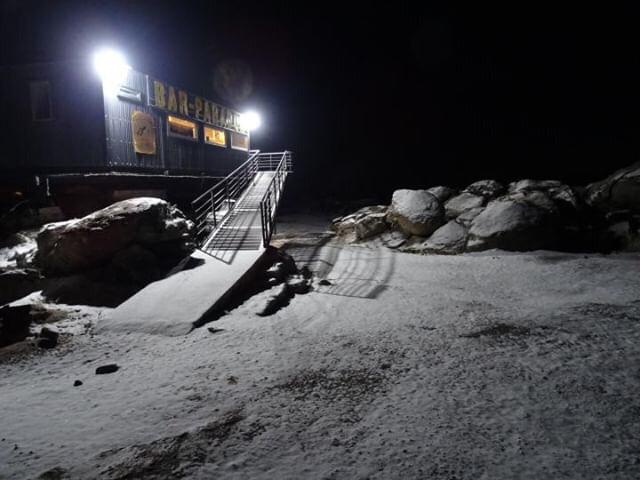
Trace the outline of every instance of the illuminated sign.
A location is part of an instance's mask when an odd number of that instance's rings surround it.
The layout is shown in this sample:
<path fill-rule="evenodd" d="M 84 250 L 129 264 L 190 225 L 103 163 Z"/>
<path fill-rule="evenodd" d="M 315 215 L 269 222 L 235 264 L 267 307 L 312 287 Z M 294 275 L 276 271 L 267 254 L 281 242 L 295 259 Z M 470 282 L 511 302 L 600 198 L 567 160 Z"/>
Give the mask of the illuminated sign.
<path fill-rule="evenodd" d="M 156 153 L 156 135 L 154 121 L 153 117 L 148 113 L 140 111 L 134 111 L 132 114 L 132 121 L 131 121 L 134 149 L 136 153 L 152 155 Z"/>
<path fill-rule="evenodd" d="M 148 77 L 148 101 L 149 105 L 168 112 L 177 114 L 194 120 L 241 133 L 249 133 L 240 126 L 240 113 L 233 110 L 210 101 L 202 97 L 193 95 L 184 90 L 178 89 L 161 81 Z"/>

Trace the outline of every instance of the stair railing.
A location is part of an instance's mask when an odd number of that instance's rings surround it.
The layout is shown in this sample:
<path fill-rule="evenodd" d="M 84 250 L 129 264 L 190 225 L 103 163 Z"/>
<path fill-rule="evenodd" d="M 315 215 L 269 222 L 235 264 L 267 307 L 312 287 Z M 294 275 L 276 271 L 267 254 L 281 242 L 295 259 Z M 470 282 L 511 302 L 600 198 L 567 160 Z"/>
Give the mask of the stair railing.
<path fill-rule="evenodd" d="M 233 211 L 236 201 L 242 194 L 250 182 L 255 181 L 256 175 L 259 169 L 260 150 L 250 150 L 248 159 L 241 165 L 219 182 L 192 201 L 192 207 L 197 239 L 200 241 L 206 238 L 210 232 L 214 229 Z"/>
<path fill-rule="evenodd" d="M 292 154 L 288 151 L 268 154 L 261 154 L 260 164 L 265 170 L 276 171 L 260 203 L 263 244 L 265 248 L 269 245 L 272 235 L 275 230 L 275 217 L 287 174 L 292 170 Z"/>

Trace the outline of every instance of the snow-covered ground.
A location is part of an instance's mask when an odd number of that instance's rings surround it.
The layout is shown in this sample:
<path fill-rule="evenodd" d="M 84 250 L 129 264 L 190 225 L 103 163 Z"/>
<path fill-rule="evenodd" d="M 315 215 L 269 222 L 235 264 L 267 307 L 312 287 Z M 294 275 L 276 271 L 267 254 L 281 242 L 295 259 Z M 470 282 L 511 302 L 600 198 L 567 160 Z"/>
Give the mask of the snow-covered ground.
<path fill-rule="evenodd" d="M 397 253 L 375 244 L 345 246 L 321 237 L 322 224 L 289 218 L 281 222 L 278 243 L 286 243 L 300 266 L 307 263 L 318 276 L 313 292 L 295 296 L 287 306 L 268 318 L 255 315 L 270 292 L 259 294 L 217 321 L 181 337 L 75 330 L 63 347 L 19 357 L 2 357 L 0 369 L 0 478 L 60 478 L 239 478 L 291 479 L 306 478 L 408 478 L 463 479 L 640 478 L 640 255 L 573 255 L 548 252 L 509 254 L 502 252 L 454 256 L 425 256 Z M 80 308 L 77 321 L 99 323 L 105 311 Z M 109 375 L 95 375 L 96 366 L 117 362 L 121 369 Z"/>

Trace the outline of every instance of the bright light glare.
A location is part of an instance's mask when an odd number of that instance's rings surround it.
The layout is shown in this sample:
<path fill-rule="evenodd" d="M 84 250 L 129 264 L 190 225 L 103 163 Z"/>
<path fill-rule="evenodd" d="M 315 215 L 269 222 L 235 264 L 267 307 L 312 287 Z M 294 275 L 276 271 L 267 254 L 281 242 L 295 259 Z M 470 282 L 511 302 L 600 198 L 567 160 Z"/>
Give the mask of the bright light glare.
<path fill-rule="evenodd" d="M 93 59 L 94 68 L 106 86 L 115 87 L 119 87 L 126 78 L 127 72 L 131 68 L 127 63 L 125 57 L 120 52 L 110 49 L 102 49 L 95 53 Z"/>
<path fill-rule="evenodd" d="M 261 125 L 261 117 L 257 112 L 253 111 L 249 111 L 244 113 L 240 117 L 240 123 L 243 128 L 249 131 L 257 130 Z"/>

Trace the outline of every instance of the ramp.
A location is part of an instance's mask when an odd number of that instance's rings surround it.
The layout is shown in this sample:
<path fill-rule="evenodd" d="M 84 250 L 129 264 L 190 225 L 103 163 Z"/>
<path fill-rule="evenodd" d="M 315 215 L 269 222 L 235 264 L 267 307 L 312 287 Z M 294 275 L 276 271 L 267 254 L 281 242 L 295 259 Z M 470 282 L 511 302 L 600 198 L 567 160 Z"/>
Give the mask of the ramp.
<path fill-rule="evenodd" d="M 243 282 L 261 258 L 270 241 L 273 230 L 275 216 L 286 177 L 291 169 L 291 152 L 263 153 L 252 151 L 248 160 L 231 174 L 194 201 L 197 231 L 201 237 L 200 248 L 191 255 L 197 266 L 188 270 L 184 270 L 149 285 L 120 305 L 104 320 L 102 329 L 126 332 L 136 331 L 153 334 L 182 335 L 192 330 L 207 312 L 218 306 L 232 290 Z"/>

